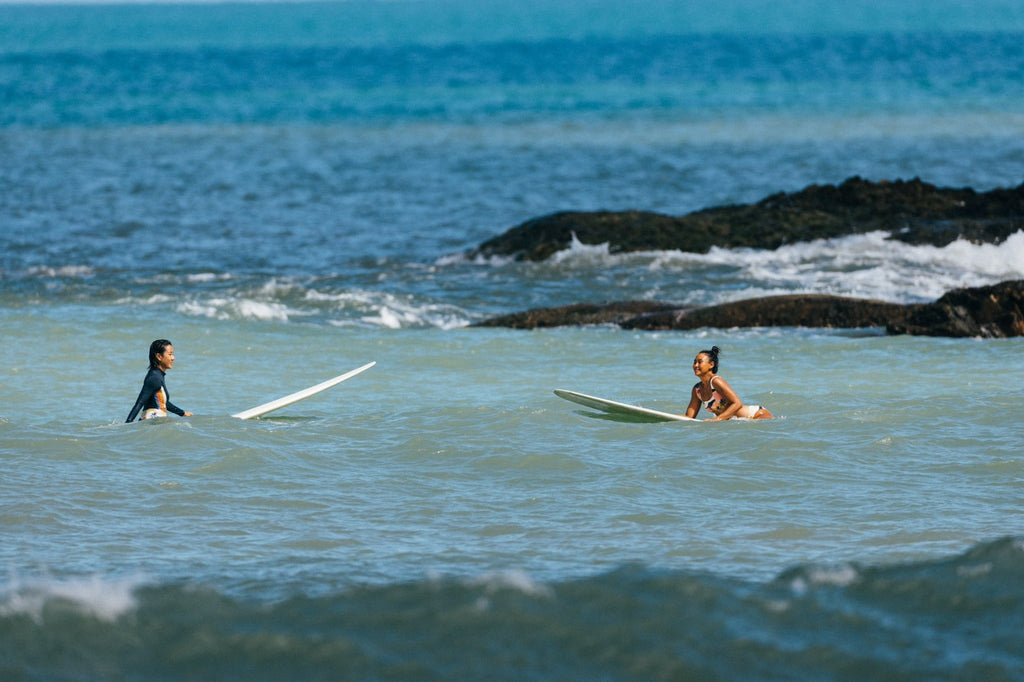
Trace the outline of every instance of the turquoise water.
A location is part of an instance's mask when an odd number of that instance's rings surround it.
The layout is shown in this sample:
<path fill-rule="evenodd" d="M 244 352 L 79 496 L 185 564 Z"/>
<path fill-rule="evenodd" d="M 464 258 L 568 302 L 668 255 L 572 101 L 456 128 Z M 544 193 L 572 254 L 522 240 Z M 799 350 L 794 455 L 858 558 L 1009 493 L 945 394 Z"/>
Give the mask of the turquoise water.
<path fill-rule="evenodd" d="M 951 288 L 1024 278 L 1024 234 L 997 245 L 904 246 L 876 234 L 758 250 L 613 254 L 607 245 L 577 245 L 544 264 L 469 259 L 467 250 L 521 221 L 563 209 L 644 209 L 676 214 L 857 176 L 989 189 L 1020 185 L 1024 163 L 1024 18 L 1017 3 L 794 4 L 653 2 L 625 11 L 612 3 L 474 3 L 455 1 L 243 5 L 0 6 L 0 463 L 0 564 L 0 677 L 12 679 L 691 679 L 1012 679 L 1022 676 L 1022 342 L 886 337 L 878 330 L 763 329 L 644 334 L 603 327 L 522 332 L 468 326 L 493 314 L 585 301 L 656 299 L 696 305 L 778 293 L 835 293 L 904 302 L 932 300 Z M 684 408 L 696 351 L 721 345 L 723 374 L 746 401 L 763 403 L 780 418 L 769 422 L 643 425 L 596 420 L 551 393 L 561 387 L 671 411 Z M 123 425 L 144 375 L 149 341 L 171 338 L 178 359 L 167 380 L 174 401 L 196 417 Z M 376 367 L 325 393 L 254 422 L 227 416 L 374 360 Z"/>

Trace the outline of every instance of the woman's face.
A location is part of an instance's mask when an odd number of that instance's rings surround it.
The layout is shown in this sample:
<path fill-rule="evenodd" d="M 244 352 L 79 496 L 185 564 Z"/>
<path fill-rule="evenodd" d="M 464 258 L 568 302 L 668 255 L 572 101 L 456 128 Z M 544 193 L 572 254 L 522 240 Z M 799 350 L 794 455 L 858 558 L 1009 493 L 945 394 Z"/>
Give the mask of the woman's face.
<path fill-rule="evenodd" d="M 693 364 L 693 370 L 695 375 L 701 375 L 712 371 L 713 365 L 710 357 L 704 353 L 700 353 L 695 357 Z"/>
<path fill-rule="evenodd" d="M 168 345 L 163 352 L 156 355 L 157 364 L 160 369 L 165 372 L 172 368 L 175 360 L 173 346 Z"/>

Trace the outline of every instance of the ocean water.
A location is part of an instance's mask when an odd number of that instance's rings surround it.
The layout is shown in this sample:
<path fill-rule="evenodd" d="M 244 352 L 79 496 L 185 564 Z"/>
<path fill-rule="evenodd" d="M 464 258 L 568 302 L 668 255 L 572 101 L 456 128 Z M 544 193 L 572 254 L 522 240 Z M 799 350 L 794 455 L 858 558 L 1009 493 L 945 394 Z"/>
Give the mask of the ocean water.
<path fill-rule="evenodd" d="M 650 334 L 603 327 L 519 331 L 470 327 L 493 314 L 586 301 L 649 299 L 699 305 L 779 293 L 832 293 L 902 302 L 931 301 L 949 289 L 1024 278 L 1024 233 L 997 245 L 906 246 L 873 234 L 759 250 L 617 254 L 605 244 L 577 244 L 543 264 L 467 257 L 473 246 L 521 222 L 556 210 L 641 209 L 676 214 L 860 176 L 875 181 L 912 178 L 981 191 L 1024 183 L 1024 8 L 1017 2 L 702 3 L 662 0 L 642 3 L 356 0 L 336 3 L 0 5 L 0 567 L 0 678 L 16 680 L 185 679 L 822 679 L 1019 679 L 1024 677 L 1024 345 L 1022 341 L 888 337 L 880 330 L 726 329 Z M 694 353 L 713 344 L 723 347 L 722 372 L 745 401 L 765 404 L 779 419 L 761 422 L 634 424 L 597 419 L 551 393 L 561 387 L 672 411 L 686 405 Z M 150 340 L 172 339 L 178 360 L 167 380 L 173 401 L 197 416 L 123 425 L 143 379 Z M 332 390 L 256 421 L 227 416 L 374 360 L 377 366 Z"/>

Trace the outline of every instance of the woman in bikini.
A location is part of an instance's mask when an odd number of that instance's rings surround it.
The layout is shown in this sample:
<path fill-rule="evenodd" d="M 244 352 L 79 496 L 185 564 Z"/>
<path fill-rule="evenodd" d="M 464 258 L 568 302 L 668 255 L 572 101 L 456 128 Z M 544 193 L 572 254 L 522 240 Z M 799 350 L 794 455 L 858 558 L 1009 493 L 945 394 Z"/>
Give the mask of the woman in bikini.
<path fill-rule="evenodd" d="M 685 413 L 687 417 L 695 418 L 702 406 L 715 415 L 710 421 L 726 420 L 734 417 L 750 419 L 770 419 L 774 416 L 766 409 L 758 405 L 745 405 L 724 379 L 717 375 L 720 349 L 715 345 L 709 350 L 701 350 L 693 361 L 693 372 L 700 380 L 692 388 L 690 401 Z"/>
<path fill-rule="evenodd" d="M 170 341 L 162 338 L 152 342 L 149 351 L 149 359 L 150 365 L 141 390 L 135 404 L 128 415 L 126 422 L 132 422 L 140 413 L 143 420 L 158 417 L 166 417 L 169 411 L 183 417 L 192 416 L 191 412 L 185 411 L 170 402 L 165 383 L 165 375 L 173 366 L 175 360 L 173 347 Z"/>

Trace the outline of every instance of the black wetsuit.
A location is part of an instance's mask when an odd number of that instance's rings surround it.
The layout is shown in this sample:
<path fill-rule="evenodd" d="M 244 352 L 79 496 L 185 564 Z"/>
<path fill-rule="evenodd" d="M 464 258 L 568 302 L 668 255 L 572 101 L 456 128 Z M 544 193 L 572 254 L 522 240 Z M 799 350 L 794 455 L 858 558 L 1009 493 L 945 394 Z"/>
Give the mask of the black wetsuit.
<path fill-rule="evenodd" d="M 183 416 L 185 411 L 171 403 L 165 384 L 165 372 L 157 368 L 151 367 L 146 376 L 141 390 L 136 402 L 128 416 L 125 422 L 132 422 L 143 409 L 157 409 Z"/>

